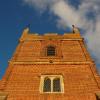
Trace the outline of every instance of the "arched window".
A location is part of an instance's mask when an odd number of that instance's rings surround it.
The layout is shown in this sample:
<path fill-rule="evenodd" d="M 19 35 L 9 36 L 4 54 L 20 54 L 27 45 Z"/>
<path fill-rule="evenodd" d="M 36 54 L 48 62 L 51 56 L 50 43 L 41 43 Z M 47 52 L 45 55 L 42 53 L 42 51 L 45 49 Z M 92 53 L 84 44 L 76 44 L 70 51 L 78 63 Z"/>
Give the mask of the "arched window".
<path fill-rule="evenodd" d="M 60 92 L 61 90 L 60 78 L 55 78 L 53 81 L 53 92 Z"/>
<path fill-rule="evenodd" d="M 97 93 L 96 96 L 96 100 L 100 100 L 100 94 Z"/>
<path fill-rule="evenodd" d="M 48 46 L 47 49 L 47 56 L 55 56 L 55 47 L 51 46 Z"/>
<path fill-rule="evenodd" d="M 50 92 L 51 90 L 51 81 L 47 76 L 44 80 L 44 84 L 43 91 L 46 92 Z"/>
<path fill-rule="evenodd" d="M 64 84 L 62 75 L 42 75 L 41 78 L 40 84 L 40 88 L 39 88 L 41 93 L 64 93 Z"/>

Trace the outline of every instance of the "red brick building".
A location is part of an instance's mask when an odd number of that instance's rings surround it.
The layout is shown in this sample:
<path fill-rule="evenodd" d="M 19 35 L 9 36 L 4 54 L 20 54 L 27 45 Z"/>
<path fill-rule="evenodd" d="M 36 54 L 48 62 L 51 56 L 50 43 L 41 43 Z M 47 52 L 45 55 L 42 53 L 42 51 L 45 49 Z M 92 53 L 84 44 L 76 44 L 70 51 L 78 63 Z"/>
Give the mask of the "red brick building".
<path fill-rule="evenodd" d="M 9 62 L 8 67 L 6 71 L 4 76 L 0 82 L 0 100 L 99 100 L 100 85 L 99 76 L 96 71 L 96 69 L 95 65 L 88 52 L 84 43 L 84 40 L 77 31 L 76 33 L 68 33 L 70 34 L 65 33 L 62 35 L 60 35 L 56 33 L 47 33 L 43 35 L 39 35 L 36 33 L 33 34 L 29 33 L 29 29 L 28 28 L 23 31 L 23 32 L 13 56 Z"/>

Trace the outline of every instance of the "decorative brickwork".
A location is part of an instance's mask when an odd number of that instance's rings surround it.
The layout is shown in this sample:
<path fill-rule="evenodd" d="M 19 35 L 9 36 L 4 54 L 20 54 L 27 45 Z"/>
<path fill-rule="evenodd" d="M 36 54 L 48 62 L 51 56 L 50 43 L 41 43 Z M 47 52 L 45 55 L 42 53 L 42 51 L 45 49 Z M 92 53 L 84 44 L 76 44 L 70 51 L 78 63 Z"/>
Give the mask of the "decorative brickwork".
<path fill-rule="evenodd" d="M 95 65 L 88 52 L 86 49 L 83 38 L 80 35 L 80 33 L 72 33 L 60 35 L 56 33 L 48 33 L 43 35 L 39 35 L 36 33 L 32 34 L 28 33 L 29 29 L 28 28 L 24 30 L 22 35 L 19 41 L 20 41 L 15 51 L 13 56 L 9 62 L 8 67 L 6 71 L 4 76 L 0 82 L 0 91 L 7 94 L 7 100 L 96 100 L 96 96 L 97 92 L 99 95 L 100 91 L 100 78 L 96 70 L 96 69 Z M 43 76 L 48 75 L 48 76 L 53 75 L 61 75 L 63 78 L 63 85 L 64 91 L 60 93 L 41 93 L 40 90 L 41 76 L 45 75 Z M 49 56 L 46 55 L 47 46 L 54 46 L 55 48 L 55 55 Z"/>

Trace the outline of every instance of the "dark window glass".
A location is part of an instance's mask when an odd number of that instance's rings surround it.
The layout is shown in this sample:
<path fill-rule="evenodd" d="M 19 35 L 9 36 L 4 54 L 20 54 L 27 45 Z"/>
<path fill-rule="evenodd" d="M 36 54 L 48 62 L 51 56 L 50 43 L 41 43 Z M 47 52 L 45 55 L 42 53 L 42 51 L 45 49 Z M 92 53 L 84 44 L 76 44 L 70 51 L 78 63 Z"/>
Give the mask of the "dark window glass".
<path fill-rule="evenodd" d="M 43 91 L 46 92 L 51 92 L 51 80 L 49 78 L 45 78 L 44 83 Z"/>
<path fill-rule="evenodd" d="M 100 97 L 96 95 L 96 100 L 100 100 Z"/>
<path fill-rule="evenodd" d="M 59 78 L 55 78 L 53 81 L 53 92 L 61 92 L 60 81 L 60 79 Z"/>
<path fill-rule="evenodd" d="M 55 56 L 55 47 L 50 46 L 48 47 L 47 48 L 47 56 Z"/>

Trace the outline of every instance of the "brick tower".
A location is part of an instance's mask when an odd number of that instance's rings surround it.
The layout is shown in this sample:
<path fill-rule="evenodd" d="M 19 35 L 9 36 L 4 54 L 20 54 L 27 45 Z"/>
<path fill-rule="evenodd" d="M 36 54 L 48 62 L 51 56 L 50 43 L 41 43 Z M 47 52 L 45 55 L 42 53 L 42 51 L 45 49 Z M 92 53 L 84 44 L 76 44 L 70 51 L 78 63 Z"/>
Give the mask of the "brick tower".
<path fill-rule="evenodd" d="M 100 86 L 99 75 L 97 74 L 95 65 L 88 52 L 86 49 L 83 38 L 80 35 L 79 31 L 77 30 L 73 30 L 73 33 L 65 33 L 62 35 L 60 35 L 56 33 L 47 33 L 43 35 L 39 35 L 36 33 L 33 34 L 29 33 L 29 29 L 27 27 L 23 32 L 21 38 L 19 39 L 19 43 L 15 51 L 13 56 L 9 62 L 8 67 L 6 71 L 4 76 L 0 82 L 0 100 L 99 100 L 100 90 Z"/>

